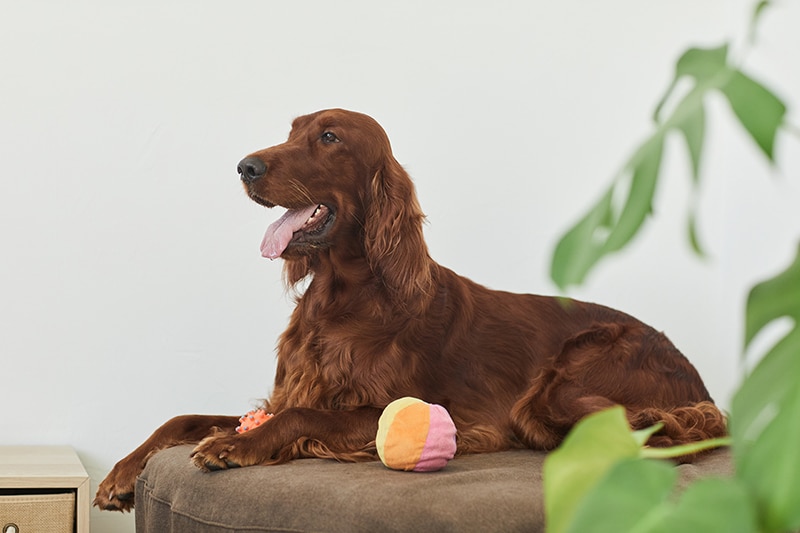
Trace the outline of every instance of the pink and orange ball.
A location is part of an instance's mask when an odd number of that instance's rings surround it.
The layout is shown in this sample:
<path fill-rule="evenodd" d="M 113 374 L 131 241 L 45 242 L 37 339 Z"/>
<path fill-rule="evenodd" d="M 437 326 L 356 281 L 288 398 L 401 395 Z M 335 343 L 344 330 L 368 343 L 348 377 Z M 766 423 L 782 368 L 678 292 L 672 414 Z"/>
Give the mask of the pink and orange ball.
<path fill-rule="evenodd" d="M 386 407 L 379 421 L 376 443 L 380 459 L 388 468 L 405 471 L 428 472 L 440 470 L 454 457 L 456 450 L 456 429 L 451 417 L 445 408 L 439 405 L 427 403 L 417 398 L 405 397 L 394 401 Z"/>

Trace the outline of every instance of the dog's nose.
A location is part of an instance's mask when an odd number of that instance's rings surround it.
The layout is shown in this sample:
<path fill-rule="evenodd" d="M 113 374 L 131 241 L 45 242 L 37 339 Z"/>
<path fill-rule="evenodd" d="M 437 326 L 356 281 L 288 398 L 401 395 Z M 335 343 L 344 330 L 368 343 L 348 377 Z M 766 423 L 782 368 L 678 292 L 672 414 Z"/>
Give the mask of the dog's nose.
<path fill-rule="evenodd" d="M 266 164 L 259 158 L 251 156 L 244 159 L 238 164 L 237 170 L 242 181 L 247 183 L 251 183 L 264 176 L 267 170 Z"/>

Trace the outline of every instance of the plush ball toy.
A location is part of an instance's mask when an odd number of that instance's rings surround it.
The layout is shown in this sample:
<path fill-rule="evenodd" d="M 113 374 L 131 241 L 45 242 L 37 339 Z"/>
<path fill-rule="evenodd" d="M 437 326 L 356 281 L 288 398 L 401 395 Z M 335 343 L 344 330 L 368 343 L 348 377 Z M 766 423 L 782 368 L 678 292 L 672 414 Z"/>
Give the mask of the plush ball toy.
<path fill-rule="evenodd" d="M 376 442 L 379 457 L 387 467 L 397 470 L 424 472 L 436 471 L 444 467 L 454 456 L 456 449 L 456 428 L 447 410 L 442 406 L 428 403 L 412 397 L 404 397 L 390 403 L 385 409 L 379 420 Z"/>
<path fill-rule="evenodd" d="M 250 411 L 239 419 L 240 425 L 234 429 L 239 433 L 243 433 L 260 425 L 274 416 L 272 413 L 267 413 L 262 409 Z"/>

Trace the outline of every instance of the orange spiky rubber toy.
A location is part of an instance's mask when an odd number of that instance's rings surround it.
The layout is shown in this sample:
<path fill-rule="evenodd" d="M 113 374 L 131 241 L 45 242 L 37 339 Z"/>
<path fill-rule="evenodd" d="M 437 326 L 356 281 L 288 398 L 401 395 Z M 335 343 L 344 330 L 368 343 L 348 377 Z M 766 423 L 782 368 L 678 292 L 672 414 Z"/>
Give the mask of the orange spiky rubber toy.
<path fill-rule="evenodd" d="M 240 425 L 235 428 L 237 433 L 242 433 L 259 426 L 274 416 L 272 413 L 266 413 L 262 408 L 257 410 L 252 410 L 240 417 L 239 421 Z"/>

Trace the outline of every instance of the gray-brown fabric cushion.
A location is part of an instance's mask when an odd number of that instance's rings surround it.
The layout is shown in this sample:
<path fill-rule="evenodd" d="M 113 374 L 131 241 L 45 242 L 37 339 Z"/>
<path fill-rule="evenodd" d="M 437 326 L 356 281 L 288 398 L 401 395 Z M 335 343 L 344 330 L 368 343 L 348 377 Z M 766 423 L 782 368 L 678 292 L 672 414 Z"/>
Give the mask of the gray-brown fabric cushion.
<path fill-rule="evenodd" d="M 243 468 L 204 474 L 189 463 L 190 445 L 163 450 L 152 457 L 136 485 L 136 532 L 174 532 L 213 533 L 227 531 L 353 532 L 428 531 L 534 532 L 544 530 L 544 520 L 541 471 L 545 453 L 530 451 L 516 451 L 460 457 L 451 461 L 442 471 L 431 473 L 409 473 L 389 470 L 380 463 L 342 464 L 327 460 L 307 459 L 276 466 Z M 711 475 L 731 475 L 732 467 L 729 451 L 721 450 L 707 456 L 695 464 L 678 466 L 682 482 Z"/>

